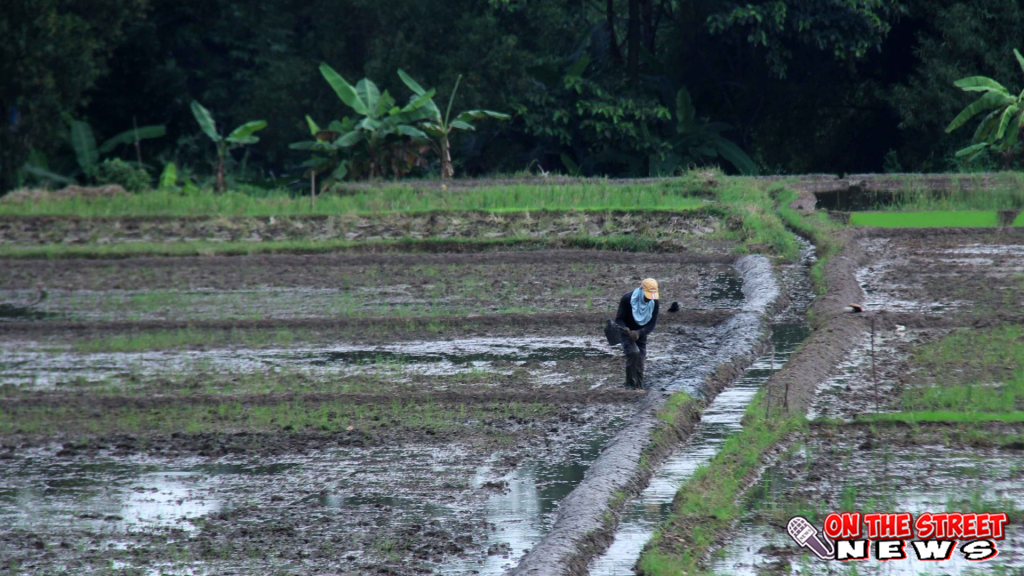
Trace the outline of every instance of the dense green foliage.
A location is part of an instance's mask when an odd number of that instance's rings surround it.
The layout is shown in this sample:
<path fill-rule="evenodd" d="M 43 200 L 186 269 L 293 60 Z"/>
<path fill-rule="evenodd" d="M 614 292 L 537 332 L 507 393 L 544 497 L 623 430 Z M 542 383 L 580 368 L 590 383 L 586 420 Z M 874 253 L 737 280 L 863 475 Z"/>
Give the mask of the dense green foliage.
<path fill-rule="evenodd" d="M 955 86 L 966 92 L 980 92 L 981 96 L 957 115 L 946 129 L 947 134 L 961 127 L 978 114 L 985 114 L 972 139 L 972 144 L 956 153 L 957 158 L 964 157 L 969 162 L 988 152 L 1002 156 L 1005 164 L 1010 165 L 1019 151 L 1017 147 L 1020 134 L 1024 129 L 1024 89 L 1018 94 L 1011 94 L 1006 87 L 995 80 L 985 76 L 973 76 L 956 81 Z M 1015 48 L 1014 55 L 1024 73 L 1024 56 Z"/>
<path fill-rule="evenodd" d="M 145 166 L 154 177 L 171 161 L 182 178 L 198 182 L 218 172 L 204 136 L 196 127 L 188 103 L 199 100 L 230 126 L 263 117 L 269 124 L 258 145 L 224 155 L 228 176 L 238 181 L 302 187 L 313 153 L 288 146 L 311 138 L 307 116 L 326 124 L 351 114 L 319 72 L 320 62 L 329 63 L 340 77 L 386 83 L 395 102 L 406 103 L 415 95 L 408 85 L 391 81 L 399 69 L 437 93 L 442 109 L 454 93 L 453 110 L 489 109 L 509 113 L 513 118 L 451 133 L 450 150 L 455 172 L 466 175 L 536 171 L 633 176 L 670 173 L 694 165 L 717 164 L 730 171 L 775 173 L 940 170 L 960 166 L 952 154 L 969 143 L 967 131 L 943 135 L 947 123 L 969 102 L 951 83 L 972 75 L 1015 79 L 1011 50 L 1024 47 L 1024 9 L 1017 0 L 967 1 L 945 0 L 726 0 L 611 0 L 596 3 L 511 0 L 382 3 L 369 0 L 268 0 L 260 3 L 105 0 L 86 4 L 63 0 L 9 0 L 0 14 L 0 35 L 13 40 L 0 45 L 0 189 L 40 180 L 38 173 L 21 169 L 32 156 L 32 167 L 83 181 L 67 134 L 70 119 L 88 122 L 98 135 L 122 134 L 128 126 L 167 126 L 167 136 L 146 143 Z M 405 149 L 410 175 L 441 175 L 446 155 Z M 691 114 L 679 114 L 681 93 L 689 94 Z M 120 146 L 114 154 L 137 161 L 132 146 Z M 350 151 L 343 150 L 330 162 L 331 172 Z"/>
<path fill-rule="evenodd" d="M 131 192 L 142 192 L 150 189 L 152 185 L 152 179 L 145 170 L 118 158 L 105 160 L 97 166 L 96 179 L 97 184 L 104 185 L 110 184 L 119 185 Z"/>
<path fill-rule="evenodd" d="M 125 28 L 140 21 L 144 14 L 144 0 L 100 0 L 84 3 L 73 0 L 5 0 L 0 15 L 0 104 L 0 192 L 17 184 L 18 173 L 34 148 L 51 149 L 64 143 L 67 130 L 66 118 L 82 108 L 89 98 L 89 92 L 108 69 L 108 60 L 115 47 L 125 40 Z M 122 114 L 116 125 L 123 128 L 126 119 Z"/>

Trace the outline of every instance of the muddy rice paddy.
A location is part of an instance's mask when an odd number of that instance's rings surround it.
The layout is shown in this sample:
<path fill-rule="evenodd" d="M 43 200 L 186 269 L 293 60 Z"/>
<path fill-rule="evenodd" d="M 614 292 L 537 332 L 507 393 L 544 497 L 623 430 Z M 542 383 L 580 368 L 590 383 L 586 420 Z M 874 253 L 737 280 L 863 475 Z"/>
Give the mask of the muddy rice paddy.
<path fill-rule="evenodd" d="M 663 316 L 649 351 L 653 384 L 680 387 L 699 395 L 703 375 L 730 344 L 723 327 L 746 303 L 734 255 L 646 254 L 551 250 L 450 254 L 346 254 L 48 261 L 8 260 L 1 263 L 0 309 L 0 522 L 0 556 L 15 573 L 352 573 L 407 574 L 500 573 L 509 569 L 550 530 L 560 505 L 608 443 L 634 416 L 647 392 L 622 389 L 622 357 L 604 341 L 600 329 L 622 292 L 645 276 L 658 277 L 667 301 L 678 300 L 684 311 Z"/>
<path fill-rule="evenodd" d="M 830 292 L 817 298 L 810 280 L 816 252 L 806 242 L 800 263 L 739 255 L 713 216 L 641 215 L 427 216 L 392 220 L 345 218 L 224 221 L 24 219 L 0 222 L 0 242 L 15 244 L 284 240 L 296 238 L 348 239 L 546 237 L 641 230 L 676 243 L 678 250 L 639 254 L 567 249 L 403 252 L 400 247 L 378 252 L 57 260 L 0 259 L 0 567 L 13 574 L 632 574 L 648 539 L 670 515 L 678 488 L 743 427 L 743 414 L 759 389 L 786 384 L 782 399 L 806 413 L 808 424 L 765 455 L 742 500 L 742 518 L 699 563 L 706 573 L 745 575 L 850 573 L 806 557 L 784 533 L 790 515 L 819 519 L 829 511 L 1008 511 L 1011 523 L 998 560 L 981 568 L 956 559 L 926 567 L 929 574 L 970 574 L 1024 569 L 1022 424 L 1015 418 L 948 418 L 964 397 L 982 415 L 1020 413 L 1014 393 L 1024 356 L 1018 349 L 1024 281 L 1024 234 L 1010 230 L 843 230 L 844 248 L 823 270 Z M 659 279 L 664 304 L 679 301 L 679 314 L 663 313 L 649 350 L 649 386 L 641 392 L 622 388 L 622 354 L 603 341 L 601 327 L 623 292 L 648 275 Z M 669 397 L 682 391 L 703 403 L 701 419 L 677 423 L 677 442 L 660 447 L 649 470 L 638 465 Z M 861 565 L 856 573 L 915 574 L 920 564 Z M 608 524 L 604 506 L 621 491 L 624 503 Z M 865 305 L 861 315 L 842 312 L 850 302 Z"/>

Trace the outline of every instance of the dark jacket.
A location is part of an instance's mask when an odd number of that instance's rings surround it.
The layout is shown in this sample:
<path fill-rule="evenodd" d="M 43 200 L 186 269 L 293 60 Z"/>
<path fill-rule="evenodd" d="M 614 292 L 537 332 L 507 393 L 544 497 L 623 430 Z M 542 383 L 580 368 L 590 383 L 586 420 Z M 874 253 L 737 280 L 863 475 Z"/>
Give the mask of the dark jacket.
<path fill-rule="evenodd" d="M 654 308 L 650 319 L 645 325 L 641 326 L 635 321 L 632 313 L 631 298 L 633 291 L 629 291 L 620 300 L 617 315 L 615 319 L 616 323 L 629 329 L 639 332 L 640 336 L 638 340 L 639 343 L 645 343 L 647 339 L 647 335 L 654 331 L 657 324 L 659 309 L 659 300 L 654 300 Z"/>

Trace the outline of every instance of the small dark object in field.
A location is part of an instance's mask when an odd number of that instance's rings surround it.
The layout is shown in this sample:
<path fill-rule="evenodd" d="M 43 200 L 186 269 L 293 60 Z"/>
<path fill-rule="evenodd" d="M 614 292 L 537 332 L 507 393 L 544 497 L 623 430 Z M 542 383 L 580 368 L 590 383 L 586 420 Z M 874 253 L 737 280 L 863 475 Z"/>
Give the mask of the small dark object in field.
<path fill-rule="evenodd" d="M 681 308 L 680 309 L 680 305 L 677 301 L 673 301 L 668 310 L 668 312 L 673 313 L 674 313 L 678 312 Z"/>
<path fill-rule="evenodd" d="M 622 343 L 622 334 L 623 328 L 610 319 L 606 322 L 605 331 L 605 336 L 610 346 L 616 346 Z"/>

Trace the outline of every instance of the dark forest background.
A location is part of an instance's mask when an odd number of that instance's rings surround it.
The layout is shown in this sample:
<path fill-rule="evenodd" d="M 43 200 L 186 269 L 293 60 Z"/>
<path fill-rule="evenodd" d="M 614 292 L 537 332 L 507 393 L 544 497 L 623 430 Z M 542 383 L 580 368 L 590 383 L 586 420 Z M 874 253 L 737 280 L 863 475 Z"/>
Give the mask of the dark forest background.
<path fill-rule="evenodd" d="M 404 103 L 411 95 L 395 73 L 400 67 L 445 100 L 459 74 L 463 75 L 455 109 L 484 108 L 510 113 L 512 120 L 483 122 L 453 143 L 458 175 L 513 173 L 531 166 L 549 171 L 636 177 L 660 171 L 655 151 L 682 129 L 676 114 L 681 87 L 688 91 L 701 126 L 713 126 L 748 153 L 762 173 L 945 171 L 961 168 L 952 154 L 972 137 L 968 129 L 947 136 L 942 130 L 971 97 L 951 86 L 956 79 L 975 74 L 988 75 L 1019 91 L 1023 78 L 1011 50 L 1024 47 L 1024 0 L 885 0 L 335 0 L 4 0 L 0 5 L 0 184 L 5 190 L 20 183 L 18 170 L 32 155 L 56 172 L 74 156 L 67 142 L 70 121 L 86 120 L 98 136 L 112 136 L 136 125 L 166 124 L 167 136 L 143 143 L 151 170 L 172 161 L 199 174 L 210 174 L 211 147 L 196 125 L 188 105 L 198 99 L 227 127 L 258 118 L 270 123 L 259 143 L 233 159 L 253 181 L 297 175 L 302 156 L 288 144 L 310 138 L 305 115 L 328 121 L 348 113 L 317 69 L 325 61 L 352 83 L 367 76 Z M 683 165 L 714 163 L 697 148 L 680 151 L 676 159 Z"/>

